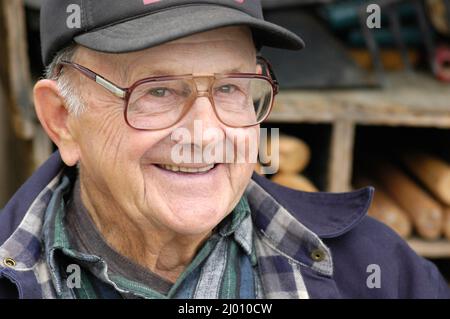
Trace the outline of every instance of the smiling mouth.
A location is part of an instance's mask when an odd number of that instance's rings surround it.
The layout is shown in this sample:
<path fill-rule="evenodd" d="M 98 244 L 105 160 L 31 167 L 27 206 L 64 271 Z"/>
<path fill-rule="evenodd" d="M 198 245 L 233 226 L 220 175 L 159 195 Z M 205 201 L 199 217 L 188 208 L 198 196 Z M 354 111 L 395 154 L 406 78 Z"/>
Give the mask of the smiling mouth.
<path fill-rule="evenodd" d="M 161 164 L 156 164 L 156 166 L 164 170 L 172 172 L 191 173 L 189 174 L 202 173 L 206 173 L 215 168 L 217 164 L 211 164 L 206 166 L 193 168 L 195 167 L 187 167 L 171 165 Z"/>

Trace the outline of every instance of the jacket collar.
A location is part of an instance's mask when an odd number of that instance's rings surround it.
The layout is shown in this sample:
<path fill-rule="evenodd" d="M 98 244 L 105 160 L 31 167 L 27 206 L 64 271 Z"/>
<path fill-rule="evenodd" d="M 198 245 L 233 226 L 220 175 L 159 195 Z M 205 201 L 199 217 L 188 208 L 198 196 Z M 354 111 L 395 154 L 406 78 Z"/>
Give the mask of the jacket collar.
<path fill-rule="evenodd" d="M 0 219 L 0 245 L 5 242 L 18 227 L 22 221 L 26 213 L 49 183 L 57 176 L 61 169 L 63 164 L 59 152 L 55 152 L 19 189 L 6 205 L 1 212 Z"/>
<path fill-rule="evenodd" d="M 374 191 L 374 187 L 367 187 L 352 192 L 336 193 L 319 192 L 317 193 L 304 192 L 295 190 L 281 186 L 272 182 L 266 178 L 254 173 L 252 179 L 274 198 L 301 223 L 321 238 L 325 239 L 338 237 L 348 232 L 359 224 L 365 216 L 371 203 Z"/>
<path fill-rule="evenodd" d="M 252 214 L 254 226 L 258 234 L 256 242 L 264 245 L 255 245 L 260 248 L 257 254 L 261 262 L 268 256 L 280 256 L 287 257 L 291 262 L 308 267 L 326 276 L 331 277 L 333 273 L 333 264 L 331 254 L 328 248 L 317 235 L 298 220 L 271 195 L 258 184 L 252 179 L 246 189 L 246 195 L 248 199 Z M 271 267 L 262 266 L 261 269 L 267 269 Z"/>

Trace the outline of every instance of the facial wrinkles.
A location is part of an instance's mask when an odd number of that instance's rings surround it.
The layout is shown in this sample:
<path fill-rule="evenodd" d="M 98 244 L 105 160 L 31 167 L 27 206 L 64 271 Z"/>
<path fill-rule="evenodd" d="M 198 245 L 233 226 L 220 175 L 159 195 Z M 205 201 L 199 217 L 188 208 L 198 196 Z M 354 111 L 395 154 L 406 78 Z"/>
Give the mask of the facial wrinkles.
<path fill-rule="evenodd" d="M 146 242 L 139 240 L 145 236 L 142 226 L 138 224 L 139 220 L 127 214 L 122 214 L 124 207 L 121 207 L 119 203 L 113 202 L 101 203 L 98 196 L 94 193 L 87 192 L 86 196 L 89 210 L 94 222 L 104 238 L 107 238 L 108 243 L 118 251 L 128 251 L 134 259 L 140 261 L 141 256 L 139 254 L 135 254 L 131 248 L 138 252 L 145 250 Z M 105 207 L 108 207 L 110 214 L 104 214 Z M 93 197 L 97 197 L 97 200 L 93 200 Z M 121 226 L 127 225 L 126 229 Z M 83 201 L 86 202 L 86 197 Z"/>
<path fill-rule="evenodd" d="M 222 56 L 226 65 L 227 59 L 234 55 L 238 61 L 256 61 L 255 52 L 241 47 L 237 50 L 233 49 L 239 46 L 239 42 L 234 40 L 204 40 L 192 41 L 180 40 L 172 43 L 168 43 L 149 52 L 144 51 L 139 53 L 129 64 L 127 70 L 123 72 L 128 83 L 130 84 L 142 78 L 156 75 L 177 75 L 197 73 L 224 73 L 220 68 L 220 63 L 206 59 L 203 60 L 201 66 L 202 70 L 199 70 L 200 65 L 194 65 L 190 66 L 184 62 L 194 59 L 198 59 L 199 52 L 206 51 L 197 49 L 203 47 L 207 41 L 209 48 L 209 53 L 213 52 L 218 57 Z M 162 52 L 164 57 L 163 63 L 146 63 L 146 61 L 153 60 L 157 61 L 159 59 L 151 59 L 152 56 L 161 56 Z M 240 64 L 232 68 L 243 69 L 247 69 L 247 72 L 253 72 L 251 65 L 246 65 Z M 166 70 L 164 74 L 153 71 Z M 182 55 L 183 59 L 178 58 Z M 171 66 L 166 69 L 165 66 Z"/>
<path fill-rule="evenodd" d="M 114 164 L 117 159 L 117 154 L 120 147 L 121 142 L 123 138 L 123 129 L 117 127 L 117 116 L 113 113 L 107 113 L 102 116 L 102 118 L 96 131 L 97 135 L 102 137 L 101 145 L 99 152 L 99 158 L 111 160 L 111 155 L 115 156 L 114 157 Z"/>
<path fill-rule="evenodd" d="M 227 178 L 227 181 L 234 194 L 238 194 L 242 186 L 240 182 L 240 176 L 242 170 L 246 168 L 246 164 L 227 164 L 227 169 L 225 170 Z M 192 125 L 196 115 L 195 112 L 204 112 L 196 109 L 191 111 L 195 113 L 189 114 L 180 124 L 179 122 L 179 127 L 183 127 L 191 130 L 192 132 L 192 127 L 189 127 Z M 170 184 L 163 187 L 156 188 L 156 191 L 160 193 L 160 196 L 166 197 L 167 194 L 169 199 L 171 194 L 175 191 Z M 229 209 L 232 209 L 238 200 L 231 202 Z M 234 154 L 236 155 L 236 146 L 232 139 L 231 141 L 235 152 Z M 210 116 L 215 117 L 215 115 L 212 110 L 209 110 Z M 199 193 L 205 192 L 208 190 L 197 189 Z M 174 208 L 169 202 L 170 208 Z M 226 141 L 224 141 L 223 145 L 226 146 Z M 202 105 L 199 107 L 203 107 L 206 105 Z M 219 127 L 213 126 L 217 129 Z M 211 120 L 209 118 L 208 122 Z M 236 132 L 239 134 L 239 131 Z"/>
<path fill-rule="evenodd" d="M 100 167 L 103 163 L 91 163 L 90 168 L 98 168 L 102 172 L 92 176 L 100 176 L 111 187 L 104 187 L 103 192 L 108 192 L 103 199 L 111 198 L 111 202 L 102 207 L 97 205 L 96 209 L 102 218 L 115 217 L 108 225 L 113 238 L 124 251 L 130 250 L 130 255 L 137 255 L 137 259 L 141 261 L 150 255 L 163 257 L 167 261 L 158 265 L 162 267 L 167 266 L 173 261 L 174 265 L 190 258 L 193 254 L 176 250 L 171 258 L 168 245 L 176 243 L 187 251 L 196 249 L 189 244 L 196 240 L 199 236 L 184 236 L 172 233 L 167 223 L 178 226 L 188 217 L 195 218 L 195 213 L 185 215 L 179 208 L 193 207 L 193 210 L 202 210 L 197 201 L 203 200 L 201 193 L 211 194 L 221 212 L 214 212 L 214 219 L 223 214 L 222 209 L 232 210 L 238 201 L 246 182 L 241 176 L 247 175 L 246 164 L 228 164 L 223 177 L 226 181 L 220 182 L 220 188 L 226 190 L 226 195 L 218 197 L 211 193 L 211 189 L 198 189 L 199 193 L 193 192 L 192 198 L 178 194 L 180 187 L 167 181 L 157 180 L 163 184 L 157 186 L 154 178 L 162 178 L 151 170 L 144 170 L 145 163 L 164 160 L 170 163 L 169 157 L 172 144 L 170 137 L 171 130 L 142 132 L 135 131 L 127 126 L 123 118 L 123 108 L 114 103 L 115 97 L 98 87 L 96 93 L 89 97 L 98 112 L 103 114 L 94 118 L 95 131 L 103 139 L 98 139 L 97 154 L 107 165 Z M 146 66 L 159 67 L 170 66 L 176 74 L 195 73 L 222 73 L 225 67 L 241 68 L 242 72 L 255 72 L 254 55 L 238 41 L 224 40 L 214 40 L 210 39 L 191 40 L 161 47 L 159 51 L 151 49 L 136 54 L 116 55 L 113 60 L 119 71 L 112 70 L 105 62 L 97 68 L 91 68 L 120 86 L 129 86 L 134 81 L 151 75 Z M 117 229 L 127 230 L 125 225 L 131 226 L 122 242 L 117 238 L 121 233 Z M 186 127 L 193 118 L 187 118 L 186 122 L 181 121 L 180 126 Z M 176 200 L 177 196 L 186 202 L 181 204 Z M 199 220 L 204 225 L 209 225 L 210 221 Z M 206 50 L 205 42 L 211 45 Z M 155 65 L 153 61 L 164 61 Z M 104 171 L 113 169 L 109 174 Z M 100 200 L 92 198 L 98 204 Z M 231 66 L 229 61 L 236 61 Z M 209 123 L 214 127 L 218 124 Z M 85 66 L 97 65 L 92 63 Z M 210 105 L 209 112 L 213 112 Z M 124 175 L 120 181 L 120 174 Z"/>
<path fill-rule="evenodd" d="M 123 119 L 123 106 L 118 107 L 118 102 L 114 101 L 110 98 L 105 96 L 103 92 L 97 92 L 97 98 L 94 99 L 95 94 L 88 94 L 89 100 L 89 113 L 98 115 L 94 117 L 83 115 L 80 119 L 80 127 L 89 128 L 81 131 L 85 135 L 84 140 L 89 142 L 85 146 L 85 153 L 90 152 L 96 152 L 95 157 L 98 161 L 82 168 L 89 184 L 96 187 L 90 191 L 97 191 L 97 200 L 89 200 L 94 207 L 96 201 L 100 201 L 105 206 L 110 208 L 111 213 L 125 210 L 131 207 L 121 207 L 119 200 L 111 201 L 106 198 L 117 198 L 124 195 L 116 193 L 109 185 L 118 185 L 122 182 L 110 178 L 118 175 L 103 175 L 107 180 L 97 180 L 96 175 L 99 171 L 107 169 L 111 171 L 119 172 L 123 171 L 121 166 L 126 160 L 121 153 L 126 142 L 126 137 L 125 130 L 127 129 L 125 121 Z M 105 214 L 97 211 L 103 207 L 95 207 L 96 214 L 99 218 Z M 105 227 L 108 223 L 106 217 L 101 224 Z M 96 140 L 98 147 L 91 146 L 92 141 Z M 134 201 L 125 201 L 131 205 Z"/>

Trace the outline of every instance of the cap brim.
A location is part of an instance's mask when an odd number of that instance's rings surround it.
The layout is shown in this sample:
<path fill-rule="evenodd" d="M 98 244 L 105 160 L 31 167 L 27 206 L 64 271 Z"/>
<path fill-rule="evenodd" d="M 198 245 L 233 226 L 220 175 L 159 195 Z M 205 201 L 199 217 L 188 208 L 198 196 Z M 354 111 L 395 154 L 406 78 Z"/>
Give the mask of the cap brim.
<path fill-rule="evenodd" d="M 194 34 L 222 27 L 244 25 L 250 27 L 258 44 L 266 46 L 294 50 L 300 50 L 305 46 L 302 39 L 291 31 L 274 24 L 253 17 L 238 10 L 221 6 L 205 5 L 193 5 L 173 8 L 109 26 L 74 37 L 76 43 L 97 51 L 112 53 L 123 53 L 141 50 Z"/>

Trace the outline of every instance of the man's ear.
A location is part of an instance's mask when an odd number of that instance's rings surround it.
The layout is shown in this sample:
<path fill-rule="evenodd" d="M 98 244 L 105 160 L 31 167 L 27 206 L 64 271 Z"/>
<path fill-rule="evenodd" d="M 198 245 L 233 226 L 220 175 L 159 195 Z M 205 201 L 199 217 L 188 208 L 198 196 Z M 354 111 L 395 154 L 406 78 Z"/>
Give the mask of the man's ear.
<path fill-rule="evenodd" d="M 79 148 L 72 131 L 69 126 L 69 114 L 66 108 L 64 99 L 60 94 L 56 82 L 51 80 L 39 80 L 34 87 L 34 100 L 37 117 L 46 132 L 50 138 L 58 147 L 61 154 L 62 158 L 66 165 L 71 166 L 76 165 L 79 159 Z"/>

